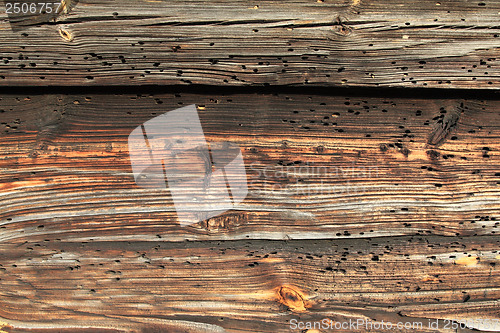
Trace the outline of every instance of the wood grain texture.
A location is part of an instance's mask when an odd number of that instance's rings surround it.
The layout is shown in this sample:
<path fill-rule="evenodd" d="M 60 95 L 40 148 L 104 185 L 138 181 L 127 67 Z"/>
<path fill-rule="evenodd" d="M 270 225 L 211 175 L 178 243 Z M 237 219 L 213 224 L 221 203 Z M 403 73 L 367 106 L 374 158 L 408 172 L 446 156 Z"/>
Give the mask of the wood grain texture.
<path fill-rule="evenodd" d="M 412 99 L 345 96 L 245 94 L 211 96 L 207 95 L 166 93 L 155 95 L 79 95 L 3 96 L 0 105 L 3 128 L 0 144 L 2 240 L 49 234 L 65 239 L 86 240 L 154 240 L 166 236 L 170 241 L 244 239 L 300 239 L 366 237 L 437 234 L 446 236 L 491 235 L 496 234 L 499 221 L 500 102 L 496 100 Z M 160 189 L 144 189 L 135 184 L 128 155 L 127 138 L 133 129 L 157 115 L 189 104 L 196 104 L 208 142 L 230 141 L 242 148 L 249 190 L 246 199 L 232 210 L 203 222 L 182 227 L 178 223 L 170 192 Z M 443 130 L 442 124 L 457 107 L 463 110 L 449 134 L 437 145 L 428 144 L 430 139 Z"/>
<path fill-rule="evenodd" d="M 207 2 L 194 0 L 148 1 L 131 0 L 119 3 L 100 0 L 81 1 L 68 15 L 58 16 L 56 20 L 13 33 L 5 14 L 0 26 L 0 85 L 32 85 L 96 85 L 197 84 L 242 86 L 255 85 L 287 85 L 475 88 L 496 89 L 500 83 L 500 29 L 499 24 L 500 0 L 469 1 L 349 0 L 299 0 L 283 2 L 273 1 L 220 0 Z"/>
<path fill-rule="evenodd" d="M 318 94 L 200 94 L 177 92 L 147 94 L 0 95 L 0 331 L 17 332 L 301 332 L 290 328 L 291 320 L 344 322 L 359 319 L 374 322 L 422 323 L 422 328 L 400 329 L 396 332 L 455 332 L 448 321 L 499 319 L 499 199 L 500 101 L 417 97 L 329 96 Z M 168 191 L 141 189 L 135 184 L 128 156 L 127 137 L 134 128 L 157 115 L 189 104 L 196 104 L 208 142 L 232 141 L 242 148 L 249 184 L 248 197 L 233 210 L 194 225 L 180 227 Z M 439 319 L 437 329 L 430 329 L 429 321 Z M 343 332 L 367 332 L 367 328 L 348 329 Z M 474 332 L 470 326 L 457 332 Z M 301 330 L 310 333 L 333 330 Z"/>
<path fill-rule="evenodd" d="M 271 241 L 169 242 L 162 240 L 147 242 L 68 242 L 48 236 L 38 241 L 26 236 L 23 242 L 3 242 L 0 246 L 2 261 L 0 268 L 1 285 L 0 312 L 1 321 L 9 332 L 308 332 L 329 332 L 333 330 L 291 330 L 291 320 L 319 322 L 326 319 L 338 322 L 361 319 L 370 322 L 410 323 L 414 329 L 400 329 L 395 332 L 473 332 L 470 328 L 452 330 L 445 320 L 492 320 L 498 318 L 500 292 L 498 286 L 500 281 L 498 236 L 458 237 L 454 238 L 430 236 L 308 241 Z M 367 332 L 366 328 L 334 330 L 348 332 Z M 429 321 L 439 323 L 434 329 L 429 328 Z M 373 332 L 387 332 L 387 329 L 374 329 Z"/>

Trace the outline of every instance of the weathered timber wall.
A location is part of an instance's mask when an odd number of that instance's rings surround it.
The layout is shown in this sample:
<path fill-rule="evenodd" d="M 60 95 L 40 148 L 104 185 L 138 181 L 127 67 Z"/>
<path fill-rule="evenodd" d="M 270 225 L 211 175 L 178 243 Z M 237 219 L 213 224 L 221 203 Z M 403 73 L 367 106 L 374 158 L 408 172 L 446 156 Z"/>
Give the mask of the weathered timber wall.
<path fill-rule="evenodd" d="M 500 117 L 497 100 L 446 99 L 270 94 L 228 94 L 215 96 L 186 93 L 115 95 L 2 95 L 0 103 L 2 130 L 0 146 L 1 192 L 0 220 L 1 224 L 0 313 L 5 329 L 14 332 L 289 332 L 291 319 L 344 321 L 350 318 L 424 324 L 420 332 L 451 332 L 445 320 L 490 319 L 498 318 L 498 272 L 499 150 Z M 180 228 L 168 191 L 139 189 L 134 183 L 127 150 L 127 137 L 131 130 L 148 119 L 169 110 L 196 102 L 208 141 L 234 141 L 243 149 L 251 189 L 247 198 L 236 209 L 209 220 Z M 306 165 L 327 168 L 328 172 L 282 176 L 272 174 L 284 166 L 300 167 Z M 323 193 L 294 191 L 304 185 L 338 190 Z M 428 319 L 440 319 L 438 330 L 428 328 Z"/>
<path fill-rule="evenodd" d="M 495 89 L 499 86 L 500 42 L 499 12 L 500 0 L 477 1 L 395 0 L 373 1 L 366 0 L 338 1 L 325 0 L 271 1 L 222 0 L 214 1 L 123 1 L 119 3 L 100 0 L 81 1 L 69 14 L 58 17 L 55 21 L 13 32 L 5 14 L 0 26 L 0 85 L 96 85 L 199 84 L 245 86 L 250 85 L 281 85 L 426 87 Z"/>

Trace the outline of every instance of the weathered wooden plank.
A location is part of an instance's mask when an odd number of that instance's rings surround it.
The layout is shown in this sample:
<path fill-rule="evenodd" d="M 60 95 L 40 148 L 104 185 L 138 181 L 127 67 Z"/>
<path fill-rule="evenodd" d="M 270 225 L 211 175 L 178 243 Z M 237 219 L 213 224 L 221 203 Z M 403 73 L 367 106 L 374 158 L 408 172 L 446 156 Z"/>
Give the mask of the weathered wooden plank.
<path fill-rule="evenodd" d="M 11 332 L 56 332 L 74 331 L 93 332 L 321 332 L 317 330 L 293 330 L 293 320 L 305 322 L 328 320 L 343 322 L 362 320 L 370 322 L 410 323 L 411 329 L 393 329 L 397 332 L 456 332 L 446 320 L 492 323 L 499 318 L 500 277 L 497 236 L 451 237 L 430 236 L 306 241 L 266 241 L 168 242 L 161 240 L 153 242 L 69 242 L 55 239 L 55 235 L 45 235 L 46 239 L 35 240 L 30 236 L 0 244 L 1 262 L 0 317 L 5 330 Z M 344 332 L 387 332 L 387 328 L 369 330 L 362 327 L 334 330 Z M 440 320 L 436 329 L 429 328 L 429 321 Z M 469 328 L 457 332 L 472 332 Z"/>
<path fill-rule="evenodd" d="M 2 241 L 28 237 L 43 239 L 49 235 L 69 241 L 154 240 L 162 238 L 170 241 L 256 239 L 323 239 L 435 234 L 449 236 L 495 235 L 499 222 L 499 168 L 500 100 L 414 99 L 349 96 L 245 94 L 213 95 L 165 93 L 154 95 L 53 95 L 29 96 L 3 95 L 0 103 L 2 130 L 0 145 L 0 216 Z M 241 147 L 246 168 L 249 191 L 245 200 L 226 213 L 192 225 L 180 226 L 170 194 L 165 189 L 142 189 L 135 184 L 128 155 L 127 139 L 130 132 L 145 121 L 170 110 L 197 103 L 198 111 L 208 142 L 232 141 Z"/>
<path fill-rule="evenodd" d="M 56 21 L 13 32 L 10 28 L 6 14 L 0 25 L 0 85 L 131 85 L 158 84 L 261 85 L 397 86 L 406 87 L 485 88 L 496 89 L 500 82 L 500 30 L 499 23 L 500 0 L 477 1 L 395 0 L 374 1 L 366 0 L 271 1 L 221 0 L 206 2 L 191 0 L 110 2 L 101 0 L 90 0 L 78 4 L 68 15 L 59 16 Z"/>

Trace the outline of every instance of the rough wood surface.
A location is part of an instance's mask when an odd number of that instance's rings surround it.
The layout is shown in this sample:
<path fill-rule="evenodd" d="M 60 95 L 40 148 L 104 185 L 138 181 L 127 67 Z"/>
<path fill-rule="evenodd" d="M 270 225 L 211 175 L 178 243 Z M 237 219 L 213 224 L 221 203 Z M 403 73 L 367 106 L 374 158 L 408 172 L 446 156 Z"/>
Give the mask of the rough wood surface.
<path fill-rule="evenodd" d="M 364 319 L 368 321 L 423 322 L 422 332 L 451 332 L 449 320 L 491 320 L 499 317 L 498 225 L 499 213 L 499 152 L 500 117 L 498 100 L 483 100 L 268 94 L 230 94 L 217 96 L 180 93 L 127 95 L 2 95 L 0 102 L 1 135 L 0 146 L 0 319 L 4 332 L 289 332 L 292 319 L 304 321 Z M 134 183 L 127 151 L 127 136 L 136 126 L 165 111 L 196 103 L 208 141 L 234 141 L 242 148 L 250 185 L 249 195 L 237 208 L 211 220 L 180 228 L 169 195 L 165 191 L 140 189 Z M 308 166 L 310 173 L 289 168 L 287 176 L 273 173 L 285 166 L 294 168 Z M 438 330 L 428 328 L 428 320 L 440 319 Z M 328 167 L 327 172 L 317 173 L 311 167 Z M 308 192 L 295 191 L 305 185 L 316 190 Z M 470 332 L 471 327 L 459 331 Z"/>
<path fill-rule="evenodd" d="M 52 95 L 28 96 L 4 95 L 0 103 L 2 131 L 0 145 L 1 190 L 0 209 L 3 225 L 2 240 L 14 239 L 27 234 L 59 234 L 63 239 L 152 240 L 165 236 L 171 241 L 241 239 L 299 239 L 435 234 L 448 236 L 496 234 L 498 224 L 500 183 L 500 117 L 498 100 L 413 99 L 342 96 L 265 94 L 207 95 L 169 93 L 154 95 Z M 179 226 L 169 191 L 142 189 L 135 184 L 128 155 L 127 138 L 133 129 L 157 115 L 189 104 L 196 104 L 208 142 L 232 141 L 241 147 L 247 173 L 249 192 L 246 199 L 233 210 L 209 220 L 184 227 Z"/>
<path fill-rule="evenodd" d="M 459 322 L 467 320 L 494 320 L 499 316 L 500 281 L 498 236 L 454 237 L 429 236 L 305 241 L 242 241 L 168 242 L 161 240 L 148 242 L 64 241 L 51 234 L 4 242 L 0 246 L 2 264 L 0 268 L 0 316 L 4 331 L 13 332 L 302 332 L 474 332 L 470 329 L 452 330 L 448 320 Z M 381 329 L 299 330 L 289 329 L 293 319 L 303 321 L 331 320 L 338 323 L 361 319 L 369 322 L 422 323 L 422 329 L 392 330 Z M 428 326 L 437 319 L 441 319 L 434 330 Z"/>
<path fill-rule="evenodd" d="M 247 94 L 205 95 L 176 92 L 157 94 L 17 95 L 0 95 L 0 279 L 0 331 L 17 332 L 289 332 L 291 320 L 345 322 L 350 318 L 371 321 L 422 323 L 424 328 L 406 332 L 452 332 L 450 321 L 499 319 L 499 201 L 500 100 L 483 100 L 354 96 L 325 96 L 318 94 Z M 168 192 L 138 188 L 134 183 L 127 150 L 127 135 L 143 122 L 172 109 L 196 103 L 208 141 L 233 141 L 242 148 L 250 185 L 248 197 L 235 209 L 199 224 L 180 227 Z M 437 330 L 428 328 L 429 320 L 440 319 Z M 470 326 L 458 332 L 472 332 Z"/>
<path fill-rule="evenodd" d="M 500 45 L 500 0 L 458 1 L 364 0 L 322 0 L 270 1 L 220 0 L 207 2 L 194 0 L 146 1 L 131 0 L 118 3 L 101 0 L 82 1 L 67 15 L 59 16 L 56 21 L 13 32 L 4 13 L 0 27 L 0 85 L 131 85 L 154 84 L 265 85 L 389 86 L 416 87 L 477 88 L 495 89 L 499 87 Z"/>

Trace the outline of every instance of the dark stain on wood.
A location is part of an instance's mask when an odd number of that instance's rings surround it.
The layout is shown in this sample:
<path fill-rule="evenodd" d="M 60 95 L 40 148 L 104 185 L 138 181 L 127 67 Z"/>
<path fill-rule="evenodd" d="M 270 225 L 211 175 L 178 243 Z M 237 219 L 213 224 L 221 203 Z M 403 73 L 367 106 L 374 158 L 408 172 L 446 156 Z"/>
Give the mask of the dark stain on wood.
<path fill-rule="evenodd" d="M 441 115 L 436 117 L 437 119 L 436 124 L 432 132 L 429 137 L 428 144 L 435 146 L 439 146 L 447 139 L 451 132 L 455 129 L 458 124 L 461 115 L 464 111 L 464 102 L 460 102 L 460 104 L 448 110 L 441 108 Z"/>

